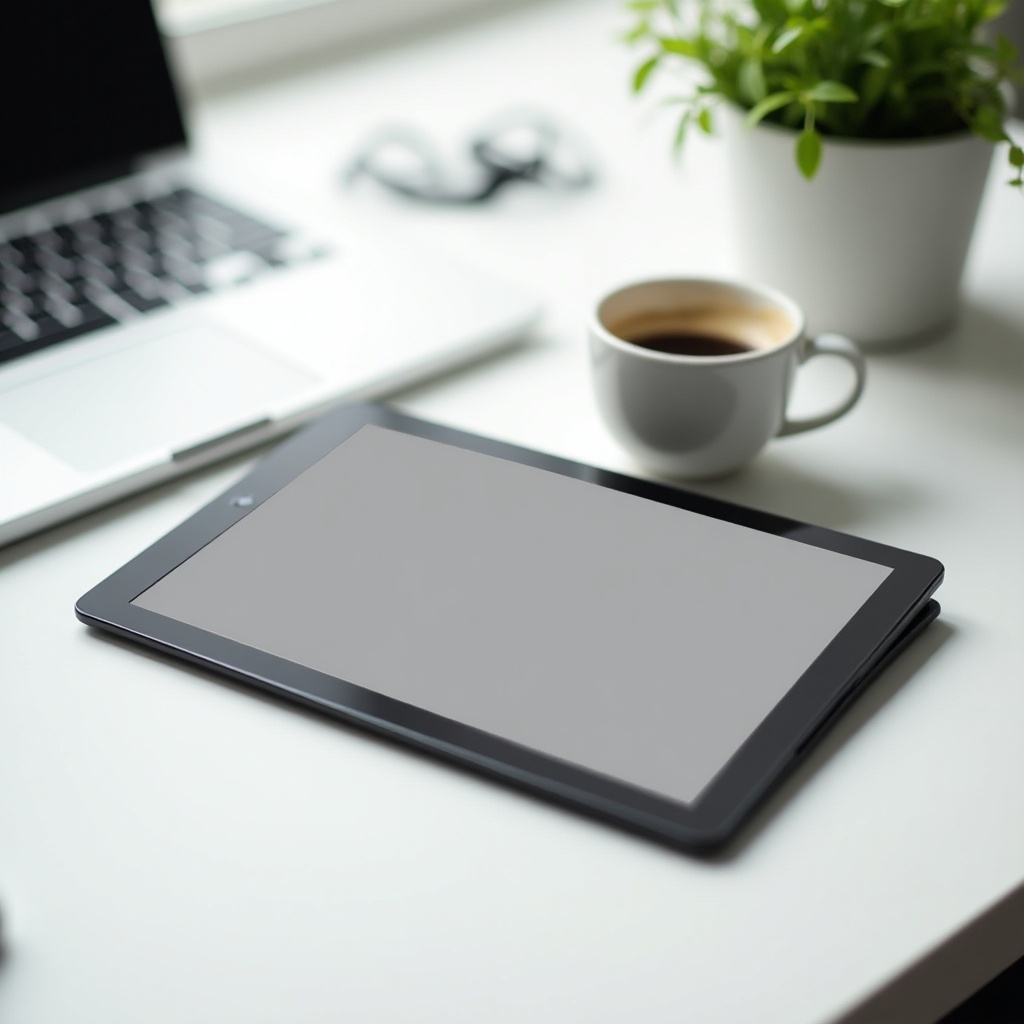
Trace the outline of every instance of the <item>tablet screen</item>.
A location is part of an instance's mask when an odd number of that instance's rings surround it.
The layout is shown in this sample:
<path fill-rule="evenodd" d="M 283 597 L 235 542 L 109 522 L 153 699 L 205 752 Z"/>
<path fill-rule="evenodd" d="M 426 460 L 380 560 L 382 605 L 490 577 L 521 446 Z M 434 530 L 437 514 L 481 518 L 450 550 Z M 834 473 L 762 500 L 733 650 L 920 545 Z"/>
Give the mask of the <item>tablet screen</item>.
<path fill-rule="evenodd" d="M 140 595 L 131 603 L 519 744 L 682 803 L 692 802 L 891 572 L 890 567 L 709 517 L 560 474 L 371 424 L 360 430 Z"/>

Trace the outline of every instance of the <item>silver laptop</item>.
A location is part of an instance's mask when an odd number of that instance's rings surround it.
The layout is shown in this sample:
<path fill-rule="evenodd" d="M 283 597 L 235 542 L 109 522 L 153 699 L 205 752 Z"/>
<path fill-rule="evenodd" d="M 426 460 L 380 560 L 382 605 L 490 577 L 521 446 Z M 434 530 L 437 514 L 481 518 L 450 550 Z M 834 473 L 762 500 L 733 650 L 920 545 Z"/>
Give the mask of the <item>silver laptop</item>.
<path fill-rule="evenodd" d="M 0 545 L 289 430 L 338 399 L 378 397 L 517 341 L 539 314 L 532 296 L 432 252 L 425 257 L 390 239 L 312 237 L 294 228 L 287 215 L 235 203 L 234 192 L 190 174 L 183 121 L 149 0 L 46 3 L 0 0 L 0 154 Z"/>

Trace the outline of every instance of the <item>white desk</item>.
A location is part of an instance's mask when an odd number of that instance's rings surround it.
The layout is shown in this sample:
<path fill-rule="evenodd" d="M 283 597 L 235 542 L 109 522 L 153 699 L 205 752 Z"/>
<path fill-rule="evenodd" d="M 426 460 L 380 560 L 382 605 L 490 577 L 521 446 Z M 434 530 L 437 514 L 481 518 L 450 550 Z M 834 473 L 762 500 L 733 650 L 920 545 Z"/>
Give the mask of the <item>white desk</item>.
<path fill-rule="evenodd" d="M 701 863 L 434 761 L 89 634 L 72 616 L 74 599 L 239 476 L 244 463 L 220 467 L 0 552 L 0 897 L 9 952 L 0 969 L 0 1019 L 6 1024 L 426 1022 L 715 1022 L 932 1021 L 1024 951 L 1024 530 L 1024 200 L 1001 187 L 1000 167 L 983 207 L 961 324 L 931 348 L 871 358 L 868 394 L 856 413 L 820 433 L 779 441 L 749 470 L 707 492 L 938 556 L 947 564 L 943 617 L 874 687 L 727 856 Z M 606 284 L 651 273 L 731 270 L 721 150 L 702 142 L 679 170 L 668 159 L 669 126 L 655 123 L 626 94 L 631 56 L 613 41 L 623 23 L 617 4 L 555 1 L 205 102 L 197 114 L 199 148 L 213 161 L 235 161 L 301 198 L 314 214 L 435 241 L 537 288 L 550 304 L 545 325 L 523 350 L 402 397 L 409 411 L 610 468 L 632 468 L 602 430 L 590 401 L 581 324 L 591 297 Z M 493 111 L 526 101 L 565 116 L 596 144 L 605 168 L 601 187 L 574 197 L 523 188 L 480 210 L 421 210 L 366 187 L 346 196 L 331 173 L 370 127 L 401 114 L 451 139 Z M 808 401 L 832 382 L 815 377 L 804 391 Z"/>

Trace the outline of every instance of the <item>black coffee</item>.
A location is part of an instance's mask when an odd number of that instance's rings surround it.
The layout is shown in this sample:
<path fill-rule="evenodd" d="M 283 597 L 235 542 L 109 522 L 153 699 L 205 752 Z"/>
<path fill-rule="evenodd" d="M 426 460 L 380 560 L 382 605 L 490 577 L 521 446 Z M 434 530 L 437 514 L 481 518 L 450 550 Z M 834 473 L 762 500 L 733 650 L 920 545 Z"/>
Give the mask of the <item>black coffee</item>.
<path fill-rule="evenodd" d="M 755 347 L 740 341 L 712 335 L 678 332 L 674 331 L 647 335 L 629 339 L 633 344 L 656 351 L 677 355 L 708 357 L 717 357 L 741 354 L 755 351 Z"/>

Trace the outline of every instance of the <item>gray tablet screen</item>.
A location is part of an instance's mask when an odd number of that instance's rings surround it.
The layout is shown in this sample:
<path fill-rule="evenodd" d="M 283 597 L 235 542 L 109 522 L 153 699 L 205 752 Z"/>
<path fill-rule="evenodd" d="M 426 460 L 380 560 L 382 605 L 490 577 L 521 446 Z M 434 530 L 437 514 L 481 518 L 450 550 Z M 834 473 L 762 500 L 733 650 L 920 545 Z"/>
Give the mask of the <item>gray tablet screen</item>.
<path fill-rule="evenodd" d="M 362 429 L 141 595 L 132 603 L 678 801 L 691 803 L 891 571 L 887 567 L 721 521 L 551 472 L 371 425 Z"/>

